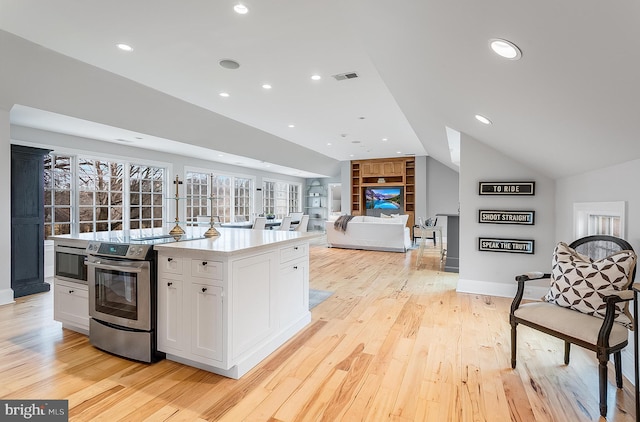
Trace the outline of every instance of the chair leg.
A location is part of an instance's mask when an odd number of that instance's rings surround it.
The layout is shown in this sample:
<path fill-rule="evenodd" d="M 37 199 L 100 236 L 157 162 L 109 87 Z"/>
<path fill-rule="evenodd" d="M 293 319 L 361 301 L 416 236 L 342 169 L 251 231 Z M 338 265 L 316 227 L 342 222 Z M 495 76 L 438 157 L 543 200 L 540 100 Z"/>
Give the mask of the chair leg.
<path fill-rule="evenodd" d="M 512 324 L 511 333 L 511 365 L 514 370 L 516 366 L 516 349 L 517 329 L 517 324 Z"/>
<path fill-rule="evenodd" d="M 614 360 L 615 370 L 616 380 L 616 384 L 618 388 L 623 388 L 622 370 L 621 365 L 621 353 L 619 350 L 618 352 L 614 352 Z"/>
<path fill-rule="evenodd" d="M 608 364 L 607 356 L 603 357 L 599 357 L 599 387 L 600 413 L 602 417 L 606 417 L 607 409 L 607 362 Z"/>
<path fill-rule="evenodd" d="M 564 362 L 567 366 L 569 364 L 570 360 L 570 353 L 571 343 L 567 341 L 565 341 L 564 356 Z"/>

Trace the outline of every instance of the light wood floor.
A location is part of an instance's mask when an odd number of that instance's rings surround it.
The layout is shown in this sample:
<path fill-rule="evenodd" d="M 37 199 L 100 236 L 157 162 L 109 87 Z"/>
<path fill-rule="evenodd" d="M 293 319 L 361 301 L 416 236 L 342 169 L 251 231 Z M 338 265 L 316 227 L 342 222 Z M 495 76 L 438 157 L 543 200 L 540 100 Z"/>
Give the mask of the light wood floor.
<path fill-rule="evenodd" d="M 0 306 L 0 399 L 69 399 L 71 421 L 199 421 L 203 420 L 252 421 L 599 421 L 596 365 L 592 354 L 574 346 L 570 366 L 563 365 L 563 343 L 522 326 L 519 331 L 518 369 L 510 369 L 508 310 L 510 299 L 456 293 L 457 274 L 439 272 L 439 257 L 435 250 L 428 250 L 424 266 L 415 269 L 416 250 L 406 254 L 329 249 L 316 244 L 311 249 L 311 287 L 336 293 L 312 310 L 313 320 L 302 332 L 238 381 L 229 379 L 166 360 L 150 365 L 137 363 L 103 353 L 89 345 L 86 337 L 67 330 L 52 320 L 52 293 L 47 293 L 20 299 L 14 304 Z M 624 390 L 618 390 L 610 383 L 608 421 L 633 421 L 633 391 L 626 381 Z"/>

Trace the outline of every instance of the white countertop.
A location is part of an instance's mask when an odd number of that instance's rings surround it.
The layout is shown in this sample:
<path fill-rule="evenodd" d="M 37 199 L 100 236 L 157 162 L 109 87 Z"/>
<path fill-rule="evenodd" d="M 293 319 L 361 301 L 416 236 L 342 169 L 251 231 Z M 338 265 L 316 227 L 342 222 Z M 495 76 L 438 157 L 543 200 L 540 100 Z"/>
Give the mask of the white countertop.
<path fill-rule="evenodd" d="M 305 232 L 270 230 L 257 230 L 245 229 L 223 228 L 218 227 L 217 230 L 222 234 L 218 237 L 201 239 L 154 245 L 154 249 L 159 250 L 204 251 L 222 253 L 228 254 L 243 251 L 268 247 L 275 244 L 281 244 L 294 243 L 301 240 L 307 241 L 307 240 L 321 236 L 323 233 L 315 232 Z"/>
<path fill-rule="evenodd" d="M 184 240 L 176 242 L 154 244 L 154 249 L 205 251 L 223 253 L 233 253 L 251 249 L 264 248 L 270 245 L 278 243 L 284 244 L 291 243 L 304 239 L 306 240 L 321 236 L 320 232 L 305 232 L 270 230 L 254 230 L 248 229 L 215 227 L 222 235 L 212 238 L 201 238 L 208 227 L 200 227 L 194 226 L 185 228 L 185 238 L 200 238 L 191 240 Z M 80 247 L 86 247 L 89 241 L 97 241 L 119 243 L 127 242 L 131 238 L 147 238 L 166 235 L 168 230 L 160 229 L 138 229 L 140 230 L 101 232 L 94 232 L 54 236 L 48 237 L 59 244 Z M 136 241 L 137 244 L 146 244 L 153 243 L 153 241 L 143 242 Z"/>

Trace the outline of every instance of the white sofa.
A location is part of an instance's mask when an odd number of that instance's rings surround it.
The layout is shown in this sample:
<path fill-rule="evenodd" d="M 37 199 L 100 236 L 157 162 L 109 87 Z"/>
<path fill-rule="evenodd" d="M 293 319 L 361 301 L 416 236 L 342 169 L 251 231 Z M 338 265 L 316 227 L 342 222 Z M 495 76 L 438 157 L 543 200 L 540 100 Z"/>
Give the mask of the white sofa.
<path fill-rule="evenodd" d="M 404 215 L 397 216 L 399 217 L 388 218 L 365 216 L 355 216 L 348 222 L 345 232 L 335 228 L 333 221 L 326 221 L 325 224 L 328 242 L 330 247 L 355 249 L 404 252 L 411 247 L 410 230 L 406 225 L 408 216 Z"/>

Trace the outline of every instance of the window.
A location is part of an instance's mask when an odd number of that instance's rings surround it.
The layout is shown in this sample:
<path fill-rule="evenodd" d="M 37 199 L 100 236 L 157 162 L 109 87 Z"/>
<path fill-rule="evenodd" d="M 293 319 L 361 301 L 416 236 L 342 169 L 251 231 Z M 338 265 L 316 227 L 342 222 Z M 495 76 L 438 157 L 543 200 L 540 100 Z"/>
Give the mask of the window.
<path fill-rule="evenodd" d="M 576 239 L 590 235 L 602 234 L 624 238 L 625 234 L 625 201 L 618 202 L 574 203 L 574 233 Z"/>
<path fill-rule="evenodd" d="M 204 171 L 187 171 L 185 179 L 186 189 L 186 212 L 188 224 L 194 224 L 199 216 L 218 216 L 220 223 L 236 221 L 239 216 L 248 221 L 251 214 L 252 191 L 253 179 L 242 177 L 223 175 L 213 175 L 213 186 L 211 182 L 211 174 Z M 213 199 L 210 198 L 213 192 Z"/>
<path fill-rule="evenodd" d="M 130 229 L 147 228 L 155 228 L 163 226 L 163 207 L 165 170 L 163 168 L 140 165 L 131 165 L 129 173 L 130 209 Z"/>
<path fill-rule="evenodd" d="M 263 206 L 265 214 L 273 214 L 280 218 L 287 215 L 292 212 L 299 212 L 301 201 L 300 195 L 301 189 L 301 184 L 296 184 L 278 181 L 271 181 L 265 180 L 263 183 Z"/>
<path fill-rule="evenodd" d="M 235 216 L 242 216 L 249 222 L 251 212 L 252 194 L 252 180 L 247 178 L 238 178 L 240 177 L 234 179 L 234 187 L 235 203 L 234 210 Z"/>
<path fill-rule="evenodd" d="M 123 174 L 124 164 L 90 159 L 79 158 L 78 168 L 79 216 L 79 232 L 123 230 L 123 207 L 122 200 Z"/>
<path fill-rule="evenodd" d="M 45 211 L 45 237 L 53 235 L 99 231 L 109 231 L 138 228 L 162 227 L 164 223 L 164 184 L 166 169 L 143 165 L 131 165 L 125 162 L 51 153 L 44 157 Z"/>
<path fill-rule="evenodd" d="M 72 221 L 72 183 L 73 179 L 72 164 L 72 157 L 53 154 L 44 156 L 44 187 L 45 191 L 44 200 L 45 228 L 45 238 L 52 235 L 70 234 Z"/>

